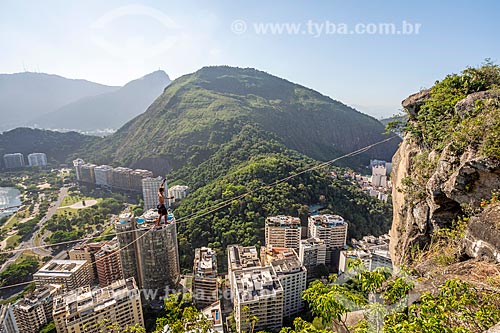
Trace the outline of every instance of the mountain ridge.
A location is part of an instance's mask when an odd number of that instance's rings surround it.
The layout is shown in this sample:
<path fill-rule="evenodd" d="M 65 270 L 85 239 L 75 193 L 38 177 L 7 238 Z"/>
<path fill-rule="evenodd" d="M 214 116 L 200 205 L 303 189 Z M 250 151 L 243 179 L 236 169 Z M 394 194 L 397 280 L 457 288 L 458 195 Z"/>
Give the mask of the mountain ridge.
<path fill-rule="evenodd" d="M 179 77 L 151 105 L 144 113 L 129 121 L 113 135 L 98 143 L 89 150 L 82 152 L 83 156 L 99 163 L 115 163 L 123 165 L 141 165 L 141 161 L 154 159 L 166 166 L 163 171 L 156 167 L 158 174 L 187 165 L 197 165 L 207 160 L 246 125 L 254 125 L 277 136 L 289 148 L 304 153 L 314 159 L 328 160 L 387 137 L 382 134 L 384 128 L 377 120 L 313 90 L 255 69 L 224 66 L 203 67 L 196 72 Z M 365 163 L 370 156 L 390 159 L 398 143 L 394 143 L 378 148 L 364 156 Z"/>
<path fill-rule="evenodd" d="M 116 90 L 119 87 L 108 86 L 81 79 L 70 79 L 57 75 L 53 74 L 26 72 L 21 73 L 5 74 L 0 74 L 0 116 L 3 120 L 0 126 L 0 131 L 7 130 L 21 126 L 29 119 L 45 114 L 55 109 L 84 97 L 92 96 Z"/>
<path fill-rule="evenodd" d="M 169 77 L 163 70 L 157 70 L 142 77 L 131 81 L 114 91 L 94 96 L 88 96 L 63 106 L 51 112 L 32 120 L 27 124 L 38 127 L 53 129 L 67 129 L 83 131 L 91 131 L 109 129 L 117 129 L 131 119 L 144 111 L 163 91 L 166 86 L 171 82 Z"/>

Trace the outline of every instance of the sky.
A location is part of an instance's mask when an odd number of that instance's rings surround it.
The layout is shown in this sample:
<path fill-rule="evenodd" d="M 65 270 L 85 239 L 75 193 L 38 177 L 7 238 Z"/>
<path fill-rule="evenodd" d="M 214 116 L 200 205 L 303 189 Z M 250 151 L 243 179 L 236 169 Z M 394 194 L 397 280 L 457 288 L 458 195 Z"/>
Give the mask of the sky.
<path fill-rule="evenodd" d="M 500 62 L 500 0 L 454 1 L 331 0 L 317 1 L 270 0 L 238 1 L 233 0 L 193 1 L 146 0 L 142 1 L 92 0 L 46 0 L 42 1 L 0 0 L 0 73 L 31 71 L 49 73 L 111 85 L 120 85 L 161 68 L 173 79 L 211 65 L 225 65 L 256 68 L 316 90 L 377 118 L 386 117 L 398 113 L 401 101 L 408 95 L 431 85 L 448 74 L 459 72 L 468 66 L 478 66 L 487 58 Z"/>

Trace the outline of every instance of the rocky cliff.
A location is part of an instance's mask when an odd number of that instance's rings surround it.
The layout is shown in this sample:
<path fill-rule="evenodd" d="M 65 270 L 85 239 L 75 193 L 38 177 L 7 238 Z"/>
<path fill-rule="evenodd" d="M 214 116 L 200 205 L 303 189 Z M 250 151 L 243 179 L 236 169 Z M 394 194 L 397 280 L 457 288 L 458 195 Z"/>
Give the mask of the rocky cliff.
<path fill-rule="evenodd" d="M 414 263 L 417 255 L 431 249 L 440 230 L 450 231 L 462 228 L 454 237 L 459 236 L 453 253 L 455 262 L 473 258 L 479 258 L 500 263 L 500 206 L 497 195 L 500 188 L 500 114 L 499 71 L 497 66 L 490 65 L 475 69 L 468 69 L 459 75 L 451 75 L 431 88 L 410 96 L 401 103 L 409 117 L 405 137 L 394 157 L 392 174 L 394 215 L 391 233 L 391 254 L 395 265 Z M 440 253 L 439 247 L 435 252 Z"/>

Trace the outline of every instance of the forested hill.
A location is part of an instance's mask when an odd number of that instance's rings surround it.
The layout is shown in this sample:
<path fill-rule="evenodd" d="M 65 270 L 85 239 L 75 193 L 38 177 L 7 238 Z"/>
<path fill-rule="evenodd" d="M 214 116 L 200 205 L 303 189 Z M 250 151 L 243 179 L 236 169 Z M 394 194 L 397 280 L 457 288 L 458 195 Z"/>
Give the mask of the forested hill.
<path fill-rule="evenodd" d="M 17 128 L 0 134 L 0 157 L 7 153 L 22 153 L 26 156 L 31 153 L 36 152 L 46 153 L 48 162 L 57 164 L 67 162 L 68 157 L 73 155 L 76 151 L 101 139 L 97 137 L 83 135 L 75 132 L 68 132 L 64 133 L 46 130 L 23 128 Z"/>
<path fill-rule="evenodd" d="M 174 81 L 156 101 L 142 114 L 129 122 L 113 135 L 83 151 L 82 157 L 97 163 L 111 163 L 152 169 L 158 173 L 179 169 L 184 166 L 196 166 L 206 161 L 239 135 L 244 127 L 249 125 L 272 135 L 287 148 L 296 150 L 314 159 L 327 160 L 383 139 L 384 127 L 376 120 L 315 91 L 257 70 L 228 67 L 206 67 L 192 74 L 186 75 Z M 369 152 L 363 157 L 365 163 L 370 156 L 390 160 L 397 147 L 398 142 L 394 141 Z"/>

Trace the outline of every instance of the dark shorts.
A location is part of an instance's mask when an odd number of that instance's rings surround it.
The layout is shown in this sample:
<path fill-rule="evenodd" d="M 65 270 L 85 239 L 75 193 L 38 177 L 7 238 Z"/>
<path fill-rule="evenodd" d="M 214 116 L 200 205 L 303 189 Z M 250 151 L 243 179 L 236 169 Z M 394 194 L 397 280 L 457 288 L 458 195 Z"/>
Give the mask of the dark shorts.
<path fill-rule="evenodd" d="M 168 212 L 167 209 L 164 204 L 160 204 L 162 205 L 157 205 L 158 210 L 158 214 L 163 215 L 167 215 Z"/>

